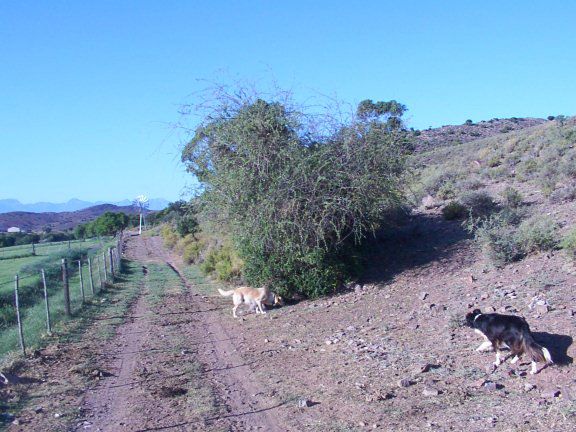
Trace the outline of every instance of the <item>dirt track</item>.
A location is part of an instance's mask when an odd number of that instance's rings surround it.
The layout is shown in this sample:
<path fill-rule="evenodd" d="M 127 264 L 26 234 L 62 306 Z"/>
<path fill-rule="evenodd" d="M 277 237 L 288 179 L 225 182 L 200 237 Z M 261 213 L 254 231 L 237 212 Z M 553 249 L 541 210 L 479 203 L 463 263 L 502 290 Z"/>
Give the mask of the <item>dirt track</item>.
<path fill-rule="evenodd" d="M 134 236 L 128 239 L 126 257 L 144 263 L 168 264 L 180 277 L 186 289 L 165 295 L 161 305 L 150 305 L 147 284 L 149 268 L 143 269 L 146 274 L 142 291 L 131 311 L 129 321 L 121 326 L 103 356 L 112 359 L 108 371 L 113 375 L 87 391 L 82 407 L 87 419 L 77 430 L 83 430 L 87 425 L 93 430 L 111 431 L 180 430 L 233 430 L 244 431 L 255 430 L 278 431 L 287 429 L 278 427 L 278 419 L 271 417 L 276 401 L 262 396 L 258 389 L 258 383 L 248 366 L 243 364 L 234 347 L 234 338 L 219 323 L 220 309 L 194 292 L 194 288 L 179 274 L 179 263 L 165 252 L 158 238 L 145 238 Z M 200 384 L 204 392 L 208 391 L 218 406 L 216 411 L 210 406 L 187 408 L 179 397 L 184 391 L 191 374 L 188 369 L 190 362 L 198 362 Z"/>

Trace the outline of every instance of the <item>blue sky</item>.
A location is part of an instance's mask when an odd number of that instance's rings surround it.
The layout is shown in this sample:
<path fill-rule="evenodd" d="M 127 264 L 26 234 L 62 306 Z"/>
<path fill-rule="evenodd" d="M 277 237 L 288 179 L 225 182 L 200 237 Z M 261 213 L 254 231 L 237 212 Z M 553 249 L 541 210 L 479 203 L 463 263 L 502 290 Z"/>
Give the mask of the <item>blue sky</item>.
<path fill-rule="evenodd" d="M 409 1 L 119 1 L 0 2 L 0 198 L 17 198 L 23 202 L 67 200 L 74 197 L 87 200 L 118 200 L 142 194 L 176 200 L 194 183 L 179 162 L 179 150 L 186 137 L 171 126 L 179 120 L 178 108 L 206 85 L 202 79 L 254 81 L 266 85 L 274 80 L 280 87 L 294 90 L 295 99 L 304 101 L 311 95 L 330 95 L 352 104 L 367 98 L 378 100 L 396 99 L 408 106 L 407 125 L 418 129 L 500 117 L 574 115 L 576 55 L 576 1 L 524 2 Z"/>

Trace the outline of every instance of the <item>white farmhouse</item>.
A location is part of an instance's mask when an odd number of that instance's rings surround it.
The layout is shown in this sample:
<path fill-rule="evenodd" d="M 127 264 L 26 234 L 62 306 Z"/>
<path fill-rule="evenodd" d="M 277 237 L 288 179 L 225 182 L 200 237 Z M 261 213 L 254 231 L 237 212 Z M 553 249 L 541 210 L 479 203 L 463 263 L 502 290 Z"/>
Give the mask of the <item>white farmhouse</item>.
<path fill-rule="evenodd" d="M 11 227 L 7 229 L 8 234 L 9 233 L 19 233 L 24 231 L 21 228 L 17 227 Z"/>

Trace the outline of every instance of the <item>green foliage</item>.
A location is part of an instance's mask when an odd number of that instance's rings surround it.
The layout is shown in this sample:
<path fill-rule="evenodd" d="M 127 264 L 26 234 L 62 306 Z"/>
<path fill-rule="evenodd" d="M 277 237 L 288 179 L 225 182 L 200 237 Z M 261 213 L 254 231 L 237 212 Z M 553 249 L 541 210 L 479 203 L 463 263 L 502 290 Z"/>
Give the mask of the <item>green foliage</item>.
<path fill-rule="evenodd" d="M 501 192 L 501 196 L 503 201 L 503 205 L 512 208 L 516 208 L 520 207 L 523 203 L 524 198 L 520 192 L 516 189 L 510 186 L 508 186 Z"/>
<path fill-rule="evenodd" d="M 517 227 L 512 223 L 514 210 L 507 208 L 497 214 L 478 218 L 470 217 L 466 223 L 466 228 L 469 232 L 474 234 L 475 239 L 480 246 L 484 254 L 496 267 L 500 267 L 508 263 L 516 261 L 533 252 L 550 250 L 558 248 L 559 244 L 557 223 L 549 217 L 536 215 L 520 223 Z"/>
<path fill-rule="evenodd" d="M 443 215 L 446 220 L 450 220 L 461 219 L 467 216 L 467 208 L 457 201 L 450 201 L 447 205 L 443 207 L 442 212 Z"/>
<path fill-rule="evenodd" d="M 517 241 L 521 248 L 526 253 L 541 251 L 552 250 L 558 248 L 559 243 L 558 232 L 558 225 L 553 219 L 548 216 L 535 215 L 524 221 L 519 225 L 517 235 Z"/>
<path fill-rule="evenodd" d="M 455 183 L 451 181 L 447 181 L 447 182 L 441 185 L 438 190 L 436 194 L 436 196 L 440 199 L 444 200 L 454 198 L 456 195 L 456 187 Z"/>
<path fill-rule="evenodd" d="M 477 242 L 486 258 L 496 267 L 501 267 L 508 263 L 521 259 L 525 254 L 518 243 L 516 236 L 516 228 L 500 215 L 492 215 L 484 218 L 470 218 L 467 222 L 467 230 L 474 234 L 475 241 Z"/>
<path fill-rule="evenodd" d="M 106 212 L 94 220 L 86 224 L 77 226 L 74 231 L 74 236 L 77 238 L 85 238 L 99 236 L 115 235 L 130 226 L 131 218 L 124 213 Z"/>
<path fill-rule="evenodd" d="M 576 228 L 574 228 L 565 236 L 560 245 L 568 254 L 570 257 L 576 260 Z"/>
<path fill-rule="evenodd" d="M 461 195 L 460 201 L 464 207 L 468 210 L 469 214 L 476 217 L 480 216 L 484 216 L 488 215 L 496 210 L 497 206 L 493 199 L 487 192 L 481 191 L 469 191 Z"/>
<path fill-rule="evenodd" d="M 197 233 L 199 229 L 199 224 L 197 218 L 195 214 L 191 212 L 188 212 L 176 218 L 176 230 L 180 236 L 185 236 L 189 234 L 193 235 Z"/>
<path fill-rule="evenodd" d="M 363 101 L 359 106 L 357 119 L 347 124 L 334 124 L 302 113 L 287 103 L 271 102 L 262 99 L 230 96 L 214 100 L 216 108 L 196 130 L 194 137 L 183 150 L 182 157 L 189 171 L 201 181 L 204 189 L 202 200 L 205 214 L 215 215 L 229 228 L 236 247 L 245 263 L 245 278 L 253 285 L 271 281 L 284 287 L 285 292 L 299 292 L 309 295 L 318 295 L 332 291 L 345 277 L 340 253 L 351 245 L 360 243 L 364 236 L 380 226 L 385 211 L 402 203 L 401 180 L 408 143 L 399 118 L 406 108 L 394 101 L 382 102 Z M 202 265 L 204 270 L 224 276 L 230 272 L 230 267 L 218 250 L 212 250 Z"/>
<path fill-rule="evenodd" d="M 240 277 L 241 275 L 242 261 L 230 244 L 227 244 L 222 246 L 213 248 L 209 250 L 204 261 L 200 266 L 201 271 L 205 274 L 215 276 L 218 280 L 225 281 L 229 281 Z"/>

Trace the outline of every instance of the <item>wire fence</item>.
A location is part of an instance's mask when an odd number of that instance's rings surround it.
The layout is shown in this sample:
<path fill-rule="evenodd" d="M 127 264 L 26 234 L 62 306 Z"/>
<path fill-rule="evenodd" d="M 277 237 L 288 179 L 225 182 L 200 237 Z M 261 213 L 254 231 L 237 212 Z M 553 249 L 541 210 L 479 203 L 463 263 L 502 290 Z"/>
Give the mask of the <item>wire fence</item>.
<path fill-rule="evenodd" d="M 39 243 L 32 243 L 13 246 L 9 246 L 0 248 L 0 260 L 41 255 L 47 255 L 63 247 L 67 247 L 69 249 L 80 243 L 85 243 L 95 239 L 80 239 L 78 240 L 69 240 L 53 242 Z"/>
<path fill-rule="evenodd" d="M 57 259 L 57 253 L 52 253 L 43 258 L 34 258 L 33 262 L 23 266 L 7 280 L 5 270 L 0 287 L 0 357 L 19 348 L 24 356 L 27 351 L 27 345 L 34 344 L 46 335 L 52 335 L 54 324 L 63 321 L 81 316 L 87 303 L 94 300 L 106 286 L 117 279 L 122 269 L 121 263 L 123 238 L 120 234 L 114 240 L 100 241 L 91 247 L 77 248 L 64 248 L 61 253 L 62 257 Z"/>

